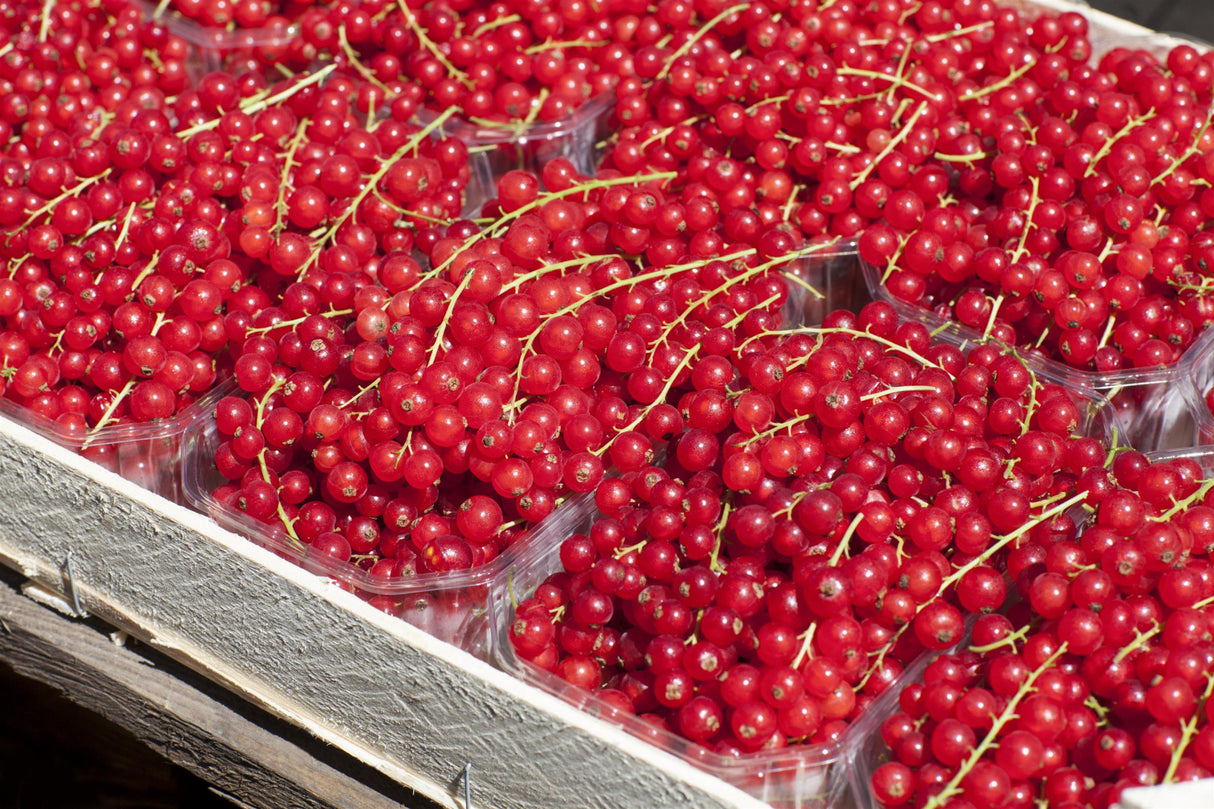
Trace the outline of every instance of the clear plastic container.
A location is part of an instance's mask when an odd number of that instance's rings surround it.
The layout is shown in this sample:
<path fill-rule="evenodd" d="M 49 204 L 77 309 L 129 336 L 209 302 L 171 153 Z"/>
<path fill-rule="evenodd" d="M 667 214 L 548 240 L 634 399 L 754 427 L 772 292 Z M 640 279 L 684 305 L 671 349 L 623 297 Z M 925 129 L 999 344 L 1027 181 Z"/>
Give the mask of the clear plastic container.
<path fill-rule="evenodd" d="M 1214 328 L 1206 330 L 1186 353 L 1177 367 L 1176 384 L 1178 389 L 1174 396 L 1185 396 L 1189 399 L 1190 415 L 1194 423 L 1193 440 L 1187 443 L 1176 442 L 1161 448 L 1181 449 L 1188 446 L 1214 444 L 1214 413 L 1211 409 L 1214 404 Z"/>
<path fill-rule="evenodd" d="M 846 806 L 848 785 L 844 763 L 844 743 L 797 746 L 779 750 L 761 752 L 737 758 L 722 755 L 652 725 L 632 715 L 623 714 L 592 693 L 575 686 L 517 656 L 507 638 L 516 603 L 531 594 L 547 576 L 561 569 L 559 545 L 572 534 L 586 531 L 597 514 L 591 500 L 555 511 L 535 532 L 526 549 L 505 566 L 493 584 L 490 596 L 490 662 L 526 683 L 558 697 L 588 713 L 612 723 L 778 809 L 817 809 Z"/>
<path fill-rule="evenodd" d="M 799 280 L 788 280 L 789 296 L 784 307 L 784 319 L 787 327 L 820 325 L 828 312 L 840 309 L 857 311 L 870 300 L 859 267 L 859 260 L 854 240 L 832 243 L 811 244 L 784 270 Z"/>
<path fill-rule="evenodd" d="M 134 4 L 139 8 L 145 20 L 156 20 L 163 23 L 171 33 L 184 39 L 190 45 L 190 56 L 187 67 L 191 80 L 196 81 L 208 72 L 227 72 L 235 75 L 253 70 L 268 72 L 271 66 L 281 64 L 291 55 L 293 46 L 301 44 L 298 25 L 246 29 L 236 28 L 231 30 L 204 26 L 183 16 L 170 8 L 164 8 L 146 0 L 136 0 Z M 270 78 L 282 78 L 275 71 Z"/>
<path fill-rule="evenodd" d="M 497 181 L 510 170 L 528 171 L 538 176 L 546 163 L 555 158 L 567 158 L 580 174 L 589 175 L 594 173 L 603 155 L 615 104 L 615 93 L 603 93 L 588 100 L 565 118 L 550 122 L 495 122 L 453 117 L 444 122 L 438 131 L 441 135 L 461 140 L 468 147 L 471 175 L 465 193 L 465 215 L 478 216 L 484 203 L 497 197 Z M 424 109 L 419 112 L 419 122 L 424 125 L 438 117 L 436 111 Z"/>
<path fill-rule="evenodd" d="M 1040 378 L 1068 388 L 1099 410 L 1107 406 L 1113 411 L 1101 417 L 1108 423 L 1104 437 L 1112 444 L 1128 446 L 1143 452 L 1189 446 L 1197 443 L 1201 429 L 1194 386 L 1188 376 L 1197 344 L 1176 364 L 1168 367 L 1100 373 L 1073 368 L 1037 352 L 1014 349 Z M 995 342 L 977 330 L 942 317 L 929 310 L 894 297 L 882 282 L 881 270 L 859 259 L 859 263 L 870 297 L 893 305 L 902 318 L 920 321 L 934 334 L 959 346 Z M 1100 437 L 1100 432 L 1088 433 Z"/>
<path fill-rule="evenodd" d="M 923 654 L 903 672 L 902 676 L 890 686 L 848 730 L 845 742 L 844 765 L 848 780 L 846 809 L 885 809 L 872 795 L 871 778 L 876 769 L 891 759 L 891 752 L 882 738 L 881 727 L 885 720 L 900 710 L 898 699 L 906 687 L 922 680 L 924 670 L 936 657 L 969 646 L 971 622 L 962 640 L 951 650 Z"/>
<path fill-rule="evenodd" d="M 0 415 L 18 423 L 59 445 L 75 452 L 138 485 L 176 503 L 185 504 L 181 483 L 184 435 L 191 424 L 212 414 L 216 403 L 236 387 L 230 379 L 171 417 L 153 422 L 108 425 L 84 437 L 70 433 L 61 425 L 48 420 L 8 399 L 0 399 Z"/>
<path fill-rule="evenodd" d="M 289 537 L 281 527 L 259 522 L 214 497 L 213 490 L 228 482 L 215 468 L 214 455 L 221 440 L 213 416 L 195 420 L 186 432 L 182 445 L 182 486 L 186 504 L 216 521 L 219 525 L 242 536 L 313 573 L 334 580 L 339 586 L 364 598 L 380 610 L 397 617 L 446 642 L 483 658 L 486 654 L 488 625 L 486 613 L 490 586 L 539 533 L 538 528 L 484 566 L 462 571 L 423 574 L 408 578 L 385 579 L 371 576 L 358 565 L 308 553 L 308 547 Z M 569 502 L 551 516 L 576 509 L 575 504 L 584 501 L 592 505 L 592 500 L 584 498 Z"/>

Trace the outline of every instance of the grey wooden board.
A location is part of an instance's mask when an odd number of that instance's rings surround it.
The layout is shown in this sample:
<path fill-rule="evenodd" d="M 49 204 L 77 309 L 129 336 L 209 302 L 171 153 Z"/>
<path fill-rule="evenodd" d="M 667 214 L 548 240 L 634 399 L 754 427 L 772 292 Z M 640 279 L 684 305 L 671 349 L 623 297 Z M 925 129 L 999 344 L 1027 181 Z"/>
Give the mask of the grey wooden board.
<path fill-rule="evenodd" d="M 106 626 L 68 618 L 22 595 L 15 585 L 16 574 L 0 570 L 0 661 L 22 676 L 41 682 L 127 731 L 158 754 L 211 784 L 218 791 L 252 807 L 318 809 L 390 809 L 403 806 L 425 809 L 434 805 L 310 736 L 246 704 L 151 649 L 136 650 L 114 642 Z"/>
<path fill-rule="evenodd" d="M 149 494 L 12 423 L 0 419 L 0 560 L 49 586 L 62 588 L 61 564 L 72 553 L 75 589 L 86 609 L 132 630 L 155 646 L 441 804 L 458 807 L 459 776 L 466 762 L 474 765 L 474 804 L 498 807 L 761 807 L 762 803 L 668 755 L 366 605 L 357 598 L 223 530 L 208 519 Z"/>

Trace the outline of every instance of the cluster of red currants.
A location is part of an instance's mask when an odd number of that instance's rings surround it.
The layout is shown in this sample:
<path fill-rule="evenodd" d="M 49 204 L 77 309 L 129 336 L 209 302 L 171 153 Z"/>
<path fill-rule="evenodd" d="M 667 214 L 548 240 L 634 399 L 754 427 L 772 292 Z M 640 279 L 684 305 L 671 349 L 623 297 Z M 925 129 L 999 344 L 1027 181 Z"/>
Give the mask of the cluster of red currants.
<path fill-rule="evenodd" d="M 1114 806 L 1124 788 L 1209 777 L 1214 766 L 1214 645 L 1211 641 L 1210 608 L 1214 604 L 1209 555 L 1214 548 L 1214 515 L 1206 469 L 1191 460 L 1150 463 L 1136 453 L 1122 454 L 1112 469 L 1123 486 L 1100 498 L 1090 525 L 1077 537 L 1073 529 L 1021 545 L 1008 558 L 1007 567 L 1022 600 L 1004 615 L 986 614 L 974 623 L 969 649 L 940 657 L 899 694 L 899 711 L 884 720 L 879 733 L 889 752 L 871 776 L 872 793 L 886 806 L 1030 806 L 1043 799 L 1050 807 Z"/>
<path fill-rule="evenodd" d="M 0 190 L 0 224 L 8 273 L 0 279 L 0 393 L 80 438 L 112 424 L 160 420 L 178 412 L 230 372 L 247 329 L 297 314 L 314 302 L 283 297 L 291 282 L 306 275 L 311 296 L 324 295 L 330 304 L 345 305 L 358 288 L 374 282 L 379 257 L 388 251 L 412 249 L 415 233 L 459 214 L 468 171 L 464 145 L 394 118 L 371 122 L 354 116 L 361 80 L 328 70 L 271 83 L 262 75 L 209 73 L 193 88 L 185 80 L 191 46 L 159 23 L 143 21 L 137 9 L 55 5 L 40 30 L 37 4 L 26 5 L 26 15 L 5 16 L 11 38 L 0 61 L 0 134 L 8 143 L 0 162 L 7 183 Z"/>
<path fill-rule="evenodd" d="M 302 280 L 285 288 L 282 307 L 267 309 L 244 329 L 233 372 L 248 400 L 231 396 L 218 405 L 218 468 L 232 483 L 215 492 L 217 499 L 283 532 L 310 549 L 391 577 L 480 566 L 511 545 L 528 525 L 547 517 L 568 494 L 590 492 L 603 483 L 606 467 L 634 471 L 649 462 L 654 444 L 683 430 L 686 418 L 673 403 L 698 374 L 729 379 L 731 355 L 747 340 L 781 326 L 789 282 L 782 276 L 804 251 L 791 234 L 777 227 L 728 237 L 708 205 L 686 224 L 633 266 L 638 225 L 666 203 L 656 184 L 666 176 L 577 175 L 566 160 L 553 160 L 539 177 L 511 171 L 501 181 L 493 215 L 480 226 L 467 221 L 418 234 L 423 263 L 404 251 L 392 251 L 379 262 L 375 282 L 330 276 L 320 291 Z M 389 191 L 424 176 L 414 162 L 403 158 L 385 170 Z"/>
<path fill-rule="evenodd" d="M 678 405 L 687 423 L 668 442 L 666 460 L 605 481 L 594 496 L 602 517 L 560 547 L 563 568 L 518 607 L 509 635 L 517 654 L 672 732 L 731 755 L 803 742 L 830 743 L 925 649 L 947 650 L 965 634 L 965 615 L 1004 607 L 1006 560 L 1028 541 L 1076 531 L 1069 510 L 1110 487 L 1103 442 L 1079 436 L 1089 425 L 1086 405 L 1060 388 L 1040 383 L 1019 359 L 988 347 L 969 351 L 931 342 L 924 326 L 900 321 L 888 304 L 871 303 L 857 314 L 833 312 L 821 327 L 760 332 L 743 343 L 743 363 L 701 361 Z"/>

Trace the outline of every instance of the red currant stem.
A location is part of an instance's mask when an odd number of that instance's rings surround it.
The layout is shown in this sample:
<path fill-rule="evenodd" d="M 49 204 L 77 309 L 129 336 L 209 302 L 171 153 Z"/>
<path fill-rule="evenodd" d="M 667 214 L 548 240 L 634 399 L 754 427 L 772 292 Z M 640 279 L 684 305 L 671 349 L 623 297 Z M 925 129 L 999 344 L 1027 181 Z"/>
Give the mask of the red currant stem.
<path fill-rule="evenodd" d="M 719 556 L 723 543 L 723 535 L 733 503 L 732 496 L 732 490 L 726 494 L 726 499 L 722 506 L 722 514 L 714 528 L 715 542 L 709 557 L 709 566 L 712 571 L 719 574 L 725 574 L 725 568 L 719 561 Z"/>
<path fill-rule="evenodd" d="M 911 48 L 904 44 L 899 59 L 895 74 L 900 81 L 891 84 L 885 92 L 885 103 L 892 104 L 895 98 L 895 94 L 898 87 L 902 86 L 905 79 L 905 73 L 906 67 L 910 54 Z"/>
<path fill-rule="evenodd" d="M 994 83 L 966 93 L 958 98 L 958 102 L 965 102 L 977 99 L 998 91 L 1010 85 L 1031 70 L 1038 63 L 1035 58 L 1015 69 L 1007 76 Z"/>
<path fill-rule="evenodd" d="M 129 231 L 134 212 L 136 208 L 136 203 L 131 203 L 124 218 L 122 227 L 115 242 L 115 249 L 120 248 L 124 243 Z"/>
<path fill-rule="evenodd" d="M 1193 143 L 1164 170 L 1149 182 L 1153 186 L 1170 176 L 1188 160 L 1192 157 L 1202 152 L 1201 142 L 1214 121 L 1214 108 L 1207 115 L 1206 120 L 1194 139 Z"/>
<path fill-rule="evenodd" d="M 1031 383 L 1029 387 L 1029 401 L 1025 409 L 1023 420 L 1021 424 L 1021 435 L 1027 434 L 1031 426 L 1033 416 L 1038 408 L 1037 394 L 1039 386 L 1035 375 L 1030 370 L 1031 378 Z"/>
<path fill-rule="evenodd" d="M 609 260 L 617 256 L 609 254 L 592 254 L 565 261 L 543 265 L 539 268 L 530 272 L 519 275 L 508 283 L 503 285 L 499 294 L 503 296 L 518 289 L 525 283 L 553 272 L 561 271 L 573 267 L 580 267 L 599 261 Z"/>
<path fill-rule="evenodd" d="M 811 420 L 815 416 L 811 413 L 806 413 L 772 425 L 766 429 L 751 436 L 743 444 L 747 446 L 775 435 L 784 430 L 788 430 L 797 425 Z"/>
<path fill-rule="evenodd" d="M 130 287 L 132 291 L 137 291 L 140 284 L 148 277 L 154 274 L 157 268 L 157 261 L 159 254 L 159 250 L 151 256 L 146 264 L 132 282 Z"/>
<path fill-rule="evenodd" d="M 275 207 L 276 220 L 271 232 L 276 234 L 282 231 L 285 226 L 284 220 L 287 210 L 286 196 L 288 188 L 292 188 L 291 177 L 291 169 L 298 164 L 294 160 L 296 152 L 306 138 L 306 130 L 310 122 L 310 118 L 304 115 L 299 121 L 296 132 L 289 144 L 284 157 Z"/>
<path fill-rule="evenodd" d="M 563 190 L 541 194 L 536 199 L 500 216 L 488 227 L 469 236 L 458 249 L 421 279 L 426 280 L 435 277 L 451 264 L 456 256 L 487 238 L 500 236 L 511 222 L 541 207 L 549 201 L 618 185 L 640 185 L 648 182 L 671 180 L 677 178 L 677 172 L 671 171 L 603 179 L 593 179 L 583 183 L 577 183 Z M 452 111 L 448 110 L 444 116 Z"/>
<path fill-rule="evenodd" d="M 773 517 L 780 518 L 789 516 L 794 508 L 808 493 L 807 491 L 793 493 L 790 499 L 789 505 L 779 511 L 773 513 Z"/>
<path fill-rule="evenodd" d="M 1112 313 L 1109 317 L 1102 335 L 1098 344 L 1098 348 L 1102 348 L 1106 346 L 1112 335 L 1116 322 L 1116 313 Z"/>
<path fill-rule="evenodd" d="M 924 38 L 929 42 L 936 43 L 953 37 L 962 36 L 992 27 L 993 27 L 993 21 L 988 20 L 970 26 L 930 35 Z"/>
<path fill-rule="evenodd" d="M 1117 142 L 1135 128 L 1156 117 L 1155 109 L 1151 109 L 1141 115 L 1128 121 L 1116 132 L 1103 142 L 1087 166 L 1083 175 L 1085 179 L 1096 173 L 1099 164 L 1110 152 Z"/>
<path fill-rule="evenodd" d="M 512 23 L 523 20 L 518 14 L 510 14 L 491 20 L 480 25 L 471 33 L 470 38 L 475 39 L 488 32 Z"/>
<path fill-rule="evenodd" d="M 1040 202 L 1039 185 L 1039 178 L 1035 176 L 1029 178 L 1031 190 L 1030 200 L 1026 213 L 1026 220 L 1024 232 L 1018 241 L 1010 259 L 1011 264 L 1017 264 L 1028 250 L 1026 246 L 1026 241 L 1030 233 L 1036 226 L 1033 220 L 1033 215 Z"/>
<path fill-rule="evenodd" d="M 745 108 L 745 113 L 751 113 L 765 105 L 782 103 L 791 99 L 791 95 L 783 95 L 765 98 Z"/>
<path fill-rule="evenodd" d="M 647 545 L 649 540 L 645 539 L 631 545 L 622 546 L 612 551 L 612 556 L 617 560 L 635 551 L 639 551 Z"/>
<path fill-rule="evenodd" d="M 843 66 L 836 70 L 837 75 L 849 75 L 891 82 L 891 86 L 887 92 L 891 92 L 898 87 L 906 87 L 927 97 L 932 97 L 931 91 L 905 78 L 900 72 L 896 75 L 862 69 Z M 905 49 L 903 59 L 905 62 L 905 54 L 909 52 Z"/>
<path fill-rule="evenodd" d="M 1037 340 L 1035 341 L 1034 346 L 1035 348 L 1039 348 L 1044 342 L 1050 331 L 1048 324 L 1042 331 Z"/>
<path fill-rule="evenodd" d="M 929 798 L 923 809 L 936 809 L 961 792 L 960 784 L 989 748 L 994 746 L 1004 726 L 1017 717 L 1015 711 L 1019 703 L 1033 691 L 1035 681 L 1047 670 L 1053 667 L 1067 650 L 1067 644 L 1064 640 L 1059 646 L 1041 665 L 1031 672 L 1015 694 L 995 719 L 982 740 L 973 750 L 942 790 Z"/>
<path fill-rule="evenodd" d="M 806 189 L 805 185 L 795 184 L 787 200 L 782 209 L 782 221 L 786 223 L 790 221 L 794 207 L 797 203 L 798 195 Z"/>
<path fill-rule="evenodd" d="M 547 315 L 549 319 L 575 312 L 592 299 L 601 299 L 618 289 L 631 287 L 649 280 L 671 277 L 680 272 L 700 267 L 712 260 L 731 261 L 755 253 L 753 247 L 713 259 L 700 260 L 679 265 L 671 265 L 613 282 L 595 291 L 593 295 L 573 302 Z M 542 329 L 542 325 L 531 332 L 522 346 L 516 381 L 514 398 L 517 398 L 518 380 L 521 375 L 522 364 L 531 352 L 534 342 Z"/>
<path fill-rule="evenodd" d="M 453 311 L 459 300 L 461 295 L 467 288 L 474 277 L 475 272 L 466 272 L 448 301 L 447 308 L 443 318 L 440 322 L 434 336 L 428 360 L 428 365 L 434 365 L 440 352 L 443 348 L 443 340 L 446 328 L 452 317 Z"/>
<path fill-rule="evenodd" d="M 1089 695 L 1085 700 L 1084 705 L 1093 711 L 1097 716 L 1097 727 L 1107 727 L 1109 724 L 1108 717 L 1109 709 L 1105 706 L 1093 695 Z"/>
<path fill-rule="evenodd" d="M 11 40 L 0 47 L 0 57 L 3 57 L 5 55 L 15 47 L 13 42 Z"/>
<path fill-rule="evenodd" d="M 616 434 L 633 431 L 658 404 L 664 403 L 680 374 L 684 370 L 689 366 L 691 361 L 699 352 L 702 344 L 698 343 L 689 348 L 673 371 L 663 388 L 654 401 L 647 405 L 635 419 Z M 589 452 L 599 457 L 611 447 L 613 441 L 607 441 L 601 446 Z"/>
<path fill-rule="evenodd" d="M 836 567 L 841 559 L 850 556 L 849 548 L 851 540 L 857 528 L 864 518 L 863 513 L 858 513 L 853 518 L 828 561 L 827 566 L 832 567 Z"/>
<path fill-rule="evenodd" d="M 525 136 L 527 127 L 535 121 L 549 92 L 548 88 L 542 88 L 536 99 L 534 99 L 526 116 L 518 120 L 509 120 L 503 121 L 479 117 L 469 117 L 468 120 L 482 127 L 493 128 L 512 133 L 517 139 Z M 521 170 L 525 167 L 521 166 L 516 167 Z"/>
<path fill-rule="evenodd" d="M 63 339 L 65 331 L 61 329 L 60 331 L 56 333 L 54 342 L 46 351 L 47 355 L 53 359 L 60 353 Z"/>
<path fill-rule="evenodd" d="M 99 431 L 113 420 L 113 415 L 119 405 L 131 391 L 136 383 L 136 379 L 132 378 L 127 380 L 124 386 L 114 397 L 95 426 L 90 429 L 87 436 L 81 446 L 82 450 L 89 447 Z"/>
<path fill-rule="evenodd" d="M 363 386 L 348 399 L 344 402 L 338 405 L 338 409 L 342 409 L 354 403 L 367 393 L 378 388 L 382 377 L 379 377 Z"/>
<path fill-rule="evenodd" d="M 430 38 L 425 30 L 418 22 L 412 11 L 403 0 L 397 0 L 397 5 L 405 19 L 406 25 L 417 37 L 419 45 L 430 53 L 443 67 L 451 77 L 455 79 L 468 90 L 474 90 L 475 86 L 468 77 L 466 73 L 455 66 Z"/>
<path fill-rule="evenodd" d="M 594 40 L 580 39 L 560 41 L 556 41 L 549 39 L 544 42 L 539 44 L 531 46 L 523 50 L 524 55 L 532 55 L 546 51 L 556 49 L 587 48 L 602 47 L 609 43 L 605 40 Z"/>
<path fill-rule="evenodd" d="M 999 311 L 1004 300 L 1004 296 L 1000 294 L 993 299 L 993 305 L 981 338 L 982 343 L 988 341 L 998 316 Z"/>
<path fill-rule="evenodd" d="M 46 202 L 26 219 L 20 227 L 21 231 L 27 229 L 38 219 L 52 210 L 66 199 L 79 197 L 83 190 L 105 178 L 111 173 L 112 169 L 106 169 L 99 174 L 83 179 L 71 188 L 64 191 L 56 197 Z"/>
<path fill-rule="evenodd" d="M 51 11 L 55 4 L 55 0 L 44 0 L 41 12 L 41 22 L 39 30 L 38 41 L 41 43 L 45 43 L 49 34 L 52 20 Z"/>
<path fill-rule="evenodd" d="M 872 401 L 885 396 L 895 395 L 908 392 L 918 392 L 935 391 L 937 390 L 934 386 L 922 385 L 908 385 L 902 386 L 892 387 L 866 394 L 860 397 L 862 402 Z"/>
<path fill-rule="evenodd" d="M 1122 661 L 1136 650 L 1146 645 L 1149 640 L 1162 631 L 1162 627 L 1157 621 L 1152 621 L 1152 628 L 1145 632 L 1135 631 L 1135 639 L 1119 650 L 1113 659 L 1111 665 L 1116 665 Z"/>
<path fill-rule="evenodd" d="M 285 378 L 275 377 L 266 391 L 254 400 L 254 424 L 259 429 L 263 428 L 265 417 L 265 410 L 271 397 L 286 384 Z"/>
<path fill-rule="evenodd" d="M 880 281 L 881 285 L 885 285 L 896 269 L 898 269 L 897 265 L 907 243 L 908 238 L 901 238 L 894 252 L 888 260 Z"/>
<path fill-rule="evenodd" d="M 1187 497 L 1179 501 L 1173 501 L 1173 505 L 1166 511 L 1158 515 L 1147 518 L 1156 522 L 1169 522 L 1173 516 L 1181 511 L 1186 509 L 1193 503 L 1205 497 L 1208 492 L 1214 488 L 1214 479 L 1210 479 L 1203 482 L 1201 486 L 1193 493 Z"/>
<path fill-rule="evenodd" d="M 1061 498 L 1065 497 L 1065 492 L 1060 492 L 1035 501 L 1030 502 L 1030 508 L 1036 509 L 1043 508 L 1053 503 L 1058 502 Z"/>
<path fill-rule="evenodd" d="M 1038 525 L 1085 501 L 1088 492 L 1081 492 L 1066 500 L 1053 506 L 1030 521 L 1019 526 L 991 545 L 980 554 L 942 580 L 937 597 L 962 578 L 966 573 L 984 563 L 1005 547 L 1033 529 Z"/>
<path fill-rule="evenodd" d="M 749 8 L 750 2 L 745 2 L 728 7 L 719 13 L 694 32 L 685 42 L 666 59 L 660 71 L 655 77 L 655 81 L 662 81 L 673 67 L 675 62 L 687 53 L 706 35 L 717 25 L 724 21 L 734 14 Z"/>
<path fill-rule="evenodd" d="M 385 198 L 377 188 L 371 192 L 375 198 L 404 218 L 441 226 L 448 226 L 452 224 L 452 220 L 429 216 L 416 211 L 412 211 Z M 403 219 L 397 221 L 397 226 L 411 226 L 415 223 Z"/>
<path fill-rule="evenodd" d="M 338 26 L 337 31 L 340 47 L 344 52 L 351 66 L 368 82 L 378 88 L 388 96 L 392 95 L 391 90 L 384 84 L 359 60 L 358 55 L 349 43 L 346 31 L 346 25 L 343 23 Z"/>
<path fill-rule="evenodd" d="M 987 152 L 981 152 L 973 154 L 948 154 L 936 151 L 933 155 L 933 159 L 945 162 L 951 162 L 964 163 L 972 165 L 978 161 L 992 156 L 992 154 Z"/>
<path fill-rule="evenodd" d="M 715 297 L 729 290 L 733 286 L 748 280 L 790 259 L 780 258 L 759 264 L 727 280 L 717 287 L 704 291 L 696 301 L 682 308 L 678 316 L 665 326 L 649 351 L 651 359 L 658 347 L 666 344 L 669 336 L 675 328 L 683 324 L 692 313 L 704 306 Z M 779 298 L 774 296 L 751 307 L 751 311 L 759 311 Z M 824 298 L 825 296 L 814 290 L 818 296 Z"/>
<path fill-rule="evenodd" d="M 172 0 L 160 0 L 160 1 L 152 12 L 152 19 L 158 19 L 165 14 L 165 12 L 171 4 Z"/>
<path fill-rule="evenodd" d="M 849 184 L 849 188 L 853 191 L 863 183 L 880 162 L 908 137 L 918 119 L 925 113 L 928 108 L 927 102 L 920 102 L 911 116 L 885 146 L 862 171 L 857 174 Z"/>
<path fill-rule="evenodd" d="M 263 97 L 254 96 L 246 99 L 237 106 L 240 111 L 251 115 L 273 106 L 277 105 L 311 85 L 323 82 L 337 66 L 334 62 L 280 92 L 271 96 Z M 176 133 L 180 139 L 185 139 L 199 132 L 217 128 L 223 117 L 221 116 L 199 124 Z"/>
<path fill-rule="evenodd" d="M 1032 629 L 1032 625 L 1026 624 L 1013 632 L 989 644 L 978 646 L 969 645 L 968 650 L 975 653 L 984 655 L 992 651 L 1008 646 L 1014 649 L 1017 641 L 1024 640 Z"/>
<path fill-rule="evenodd" d="M 778 336 L 808 334 L 824 335 L 837 334 L 872 340 L 892 351 L 899 353 L 927 368 L 942 370 L 952 378 L 956 378 L 942 366 L 929 360 L 906 346 L 870 332 L 841 327 L 807 327 L 795 329 L 773 330 L 758 333 L 740 344 L 739 349 L 755 339 L 767 336 Z"/>
<path fill-rule="evenodd" d="M 154 337 L 163 326 L 167 320 L 167 312 L 158 312 L 150 333 Z"/>
<path fill-rule="evenodd" d="M 802 634 L 798 636 L 802 643 L 791 663 L 792 667 L 799 670 L 804 661 L 809 657 L 812 652 L 813 641 L 818 623 L 814 620 L 806 629 Z"/>
<path fill-rule="evenodd" d="M 313 315 L 307 315 L 295 319 L 278 322 L 268 326 L 254 328 L 247 330 L 246 336 L 267 333 L 276 329 L 285 328 L 290 328 L 302 323 Z M 318 313 L 320 317 L 333 318 L 353 314 L 354 309 L 332 310 L 326 312 Z"/>

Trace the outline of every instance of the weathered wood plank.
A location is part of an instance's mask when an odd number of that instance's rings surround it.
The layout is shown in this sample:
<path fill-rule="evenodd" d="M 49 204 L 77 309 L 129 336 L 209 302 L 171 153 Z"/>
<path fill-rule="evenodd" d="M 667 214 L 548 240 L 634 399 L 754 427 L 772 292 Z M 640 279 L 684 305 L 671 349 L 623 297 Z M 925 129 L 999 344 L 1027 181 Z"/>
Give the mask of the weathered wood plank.
<path fill-rule="evenodd" d="M 88 610 L 149 640 L 153 645 L 444 806 L 461 806 L 460 774 L 466 762 L 474 764 L 475 803 L 499 807 L 761 807 L 760 802 L 658 750 L 372 608 L 355 597 L 216 526 L 210 520 L 158 498 L 6 421 L 0 423 L 0 560 L 51 587 L 62 589 L 61 564 L 72 553 L 76 592 Z"/>
<path fill-rule="evenodd" d="M 157 753 L 247 805 L 275 809 L 286 806 L 321 809 L 393 809 L 402 805 L 427 809 L 433 804 L 312 738 L 235 698 L 160 654 L 145 649 L 140 652 L 112 642 L 104 627 L 64 617 L 21 595 L 14 586 L 14 575 L 0 570 L 0 660 L 19 674 L 52 686 L 73 701 L 125 729 Z M 341 759 L 346 771 L 332 765 L 330 759 Z M 376 781 L 385 793 L 362 783 Z"/>

